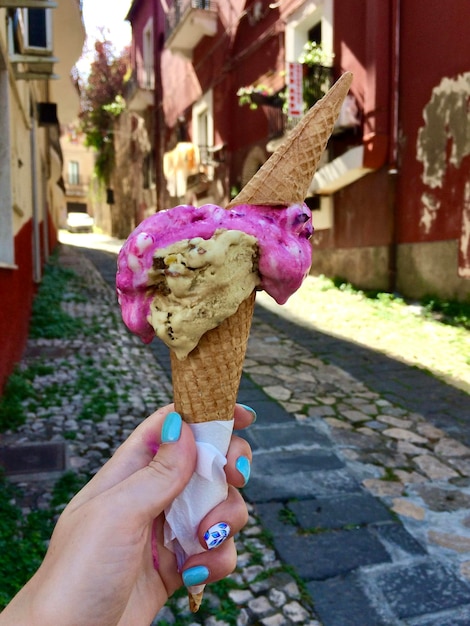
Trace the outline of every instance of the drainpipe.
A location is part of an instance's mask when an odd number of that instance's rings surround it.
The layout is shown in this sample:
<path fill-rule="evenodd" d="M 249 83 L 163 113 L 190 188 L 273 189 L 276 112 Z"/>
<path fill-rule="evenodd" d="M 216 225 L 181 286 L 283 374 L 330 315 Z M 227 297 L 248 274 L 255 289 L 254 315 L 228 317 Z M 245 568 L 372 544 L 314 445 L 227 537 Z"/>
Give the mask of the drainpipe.
<path fill-rule="evenodd" d="M 399 122 L 399 83 L 400 61 L 400 18 L 401 0 L 392 0 L 391 9 L 391 56 L 390 79 L 390 121 L 389 164 L 388 172 L 389 176 L 389 206 L 392 220 L 391 229 L 391 242 L 389 248 L 389 264 L 388 268 L 389 282 L 388 290 L 392 293 L 396 291 L 397 281 L 397 194 L 398 172 L 398 144 Z"/>
<path fill-rule="evenodd" d="M 31 112 L 30 125 L 30 140 L 31 162 L 31 182 L 32 204 L 32 221 L 33 231 L 32 235 L 33 259 L 33 278 L 34 282 L 39 283 L 41 279 L 41 249 L 39 215 L 37 180 L 37 166 L 36 143 L 36 123 L 33 112 Z"/>
<path fill-rule="evenodd" d="M 155 83 L 154 88 L 155 144 L 156 210 L 159 211 L 165 209 L 166 199 L 166 181 L 164 176 L 163 165 L 165 146 L 165 123 L 163 109 L 163 94 L 162 77 L 161 58 L 164 34 L 157 26 L 165 23 L 162 7 L 160 2 L 154 2 L 153 23 L 154 21 L 154 67 Z"/>

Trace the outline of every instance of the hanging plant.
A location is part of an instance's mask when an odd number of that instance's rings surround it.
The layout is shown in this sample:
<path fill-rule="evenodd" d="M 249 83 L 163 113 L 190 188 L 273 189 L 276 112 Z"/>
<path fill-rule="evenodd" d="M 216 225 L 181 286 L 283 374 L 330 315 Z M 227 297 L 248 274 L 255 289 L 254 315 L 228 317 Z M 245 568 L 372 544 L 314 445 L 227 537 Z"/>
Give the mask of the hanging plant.
<path fill-rule="evenodd" d="M 251 85 L 239 88 L 237 94 L 240 106 L 248 105 L 253 111 L 262 105 L 276 107 L 282 107 L 283 101 L 280 99 L 279 94 L 274 92 L 272 88 L 262 84 Z"/>

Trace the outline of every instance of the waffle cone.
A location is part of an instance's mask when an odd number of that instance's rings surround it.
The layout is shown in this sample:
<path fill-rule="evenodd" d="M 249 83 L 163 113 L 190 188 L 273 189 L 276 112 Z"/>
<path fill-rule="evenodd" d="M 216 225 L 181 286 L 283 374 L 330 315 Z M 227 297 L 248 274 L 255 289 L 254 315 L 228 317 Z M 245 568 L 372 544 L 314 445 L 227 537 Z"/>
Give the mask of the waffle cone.
<path fill-rule="evenodd" d="M 198 593 L 190 593 L 188 594 L 189 606 L 191 612 L 194 613 L 198 612 L 199 609 L 201 605 L 203 599 L 204 591 L 202 591 Z"/>
<path fill-rule="evenodd" d="M 217 420 L 231 420 L 236 401 L 254 308 L 255 291 L 246 300 L 241 303 L 236 313 L 225 320 L 217 327 L 205 333 L 200 340 L 196 348 L 189 353 L 185 360 L 180 360 L 170 350 L 175 408 L 187 423 L 199 423 Z"/>
<path fill-rule="evenodd" d="M 352 74 L 346 71 L 322 99 L 315 104 L 302 119 L 285 140 L 240 192 L 229 204 L 227 208 L 242 204 L 277 206 L 286 206 L 304 201 L 321 157 L 352 81 Z"/>

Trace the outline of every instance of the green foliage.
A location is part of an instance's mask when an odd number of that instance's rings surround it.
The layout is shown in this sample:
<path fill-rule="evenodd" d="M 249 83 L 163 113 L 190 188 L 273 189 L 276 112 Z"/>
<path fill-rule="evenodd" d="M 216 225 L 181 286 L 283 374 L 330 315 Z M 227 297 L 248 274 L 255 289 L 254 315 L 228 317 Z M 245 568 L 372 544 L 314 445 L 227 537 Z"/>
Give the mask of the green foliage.
<path fill-rule="evenodd" d="M 24 515 L 18 503 L 23 494 L 0 473 L 0 610 L 2 610 L 11 599 L 35 572 L 43 560 L 46 551 L 47 543 L 51 535 L 58 513 L 76 492 L 83 486 L 85 479 L 72 472 L 67 472 L 58 480 L 53 489 L 53 495 L 50 508 L 44 509 L 35 509 Z"/>
<path fill-rule="evenodd" d="M 326 94 L 331 85 L 331 69 L 333 56 L 324 51 L 322 45 L 315 42 L 310 41 L 305 44 L 302 52 L 297 61 L 305 66 L 303 81 L 303 92 L 304 104 L 306 111 Z M 257 109 L 259 104 L 268 103 L 272 106 L 282 108 L 285 114 L 288 110 L 288 98 L 287 87 L 275 93 L 271 87 L 261 83 L 257 83 L 241 87 L 237 90 L 238 102 L 240 106 L 248 105 L 250 109 Z"/>
<path fill-rule="evenodd" d="M 90 74 L 85 85 L 78 81 L 81 93 L 81 111 L 80 116 L 82 127 L 86 137 L 85 145 L 94 148 L 97 154 L 95 165 L 95 171 L 98 178 L 108 187 L 115 164 L 115 151 L 113 134 L 115 121 L 126 107 L 123 95 L 127 69 L 125 56 L 114 57 L 111 41 L 96 41 L 95 46 L 95 58 L 91 66 Z"/>
<path fill-rule="evenodd" d="M 444 323 L 463 327 L 470 331 L 470 302 L 462 302 L 453 300 L 447 301 L 442 300 L 436 297 L 429 296 L 423 299 L 422 303 L 427 313 L 434 316 L 437 314 L 438 318 Z"/>
<path fill-rule="evenodd" d="M 4 389 L 3 394 L 0 398 L 0 432 L 4 431 L 10 428 L 14 429 L 23 424 L 26 420 L 26 416 L 22 401 L 27 398 L 32 396 L 34 392 L 31 384 L 17 368 L 10 376 L 7 381 Z"/>
<path fill-rule="evenodd" d="M 63 311 L 60 305 L 65 296 L 68 283 L 76 277 L 72 271 L 61 267 L 53 260 L 46 265 L 43 279 L 33 303 L 30 333 L 30 338 L 56 338 L 77 336 L 83 329 L 83 323 L 78 319 L 72 317 Z"/>
<path fill-rule="evenodd" d="M 9 377 L 3 390 L 3 394 L 0 398 L 0 432 L 10 429 L 14 430 L 24 423 L 26 419 L 25 407 L 29 401 L 37 401 L 38 395 L 32 383 L 35 378 L 47 375 L 53 372 L 54 368 L 41 362 L 31 364 L 27 369 L 21 369 L 17 367 Z"/>
<path fill-rule="evenodd" d="M 333 56 L 324 50 L 321 43 L 317 43 L 313 41 L 308 41 L 304 46 L 298 60 L 304 67 L 303 76 L 303 97 L 305 110 L 309 109 L 327 93 L 331 86 L 332 80 L 332 70 Z M 286 100 L 286 109 L 287 107 L 287 98 Z"/>
<path fill-rule="evenodd" d="M 258 103 L 256 99 L 257 96 L 263 98 L 268 98 L 274 95 L 273 89 L 263 84 L 257 84 L 255 85 L 250 85 L 239 88 L 237 92 L 239 106 L 249 105 L 250 109 L 254 110 L 258 108 Z"/>
<path fill-rule="evenodd" d="M 399 478 L 398 477 L 395 473 L 393 469 L 388 467 L 384 467 L 384 473 L 380 480 L 387 482 L 399 482 Z"/>
<path fill-rule="evenodd" d="M 21 510 L 16 504 L 17 491 L 1 476 L 0 481 L 0 581 L 0 609 L 4 608 L 9 601 L 33 574 L 40 564 L 45 552 L 46 542 L 52 532 L 53 524 L 49 513 L 44 511 L 33 511 L 26 516 L 22 516 Z"/>
<path fill-rule="evenodd" d="M 82 488 L 87 481 L 87 478 L 72 471 L 67 471 L 57 481 L 53 487 L 51 505 L 54 509 L 61 508 L 64 504 L 68 503 L 73 496 Z"/>
<path fill-rule="evenodd" d="M 224 621 L 231 625 L 235 626 L 237 622 L 237 617 L 239 613 L 239 610 L 237 606 L 230 598 L 228 594 L 230 590 L 238 588 L 238 586 L 232 579 L 223 579 L 214 583 L 210 587 L 211 591 L 217 595 L 220 600 L 220 606 L 215 612 L 214 617 Z M 209 617 L 210 613 L 206 616 Z"/>
<path fill-rule="evenodd" d="M 279 520 L 284 524 L 288 525 L 297 526 L 298 522 L 295 513 L 286 506 L 279 511 L 278 516 Z"/>
<path fill-rule="evenodd" d="M 322 45 L 312 41 L 308 41 L 304 46 L 302 52 L 299 57 L 298 62 L 299 62 L 310 67 L 312 66 L 319 65 L 328 66 L 332 64 L 333 56 L 324 51 Z"/>

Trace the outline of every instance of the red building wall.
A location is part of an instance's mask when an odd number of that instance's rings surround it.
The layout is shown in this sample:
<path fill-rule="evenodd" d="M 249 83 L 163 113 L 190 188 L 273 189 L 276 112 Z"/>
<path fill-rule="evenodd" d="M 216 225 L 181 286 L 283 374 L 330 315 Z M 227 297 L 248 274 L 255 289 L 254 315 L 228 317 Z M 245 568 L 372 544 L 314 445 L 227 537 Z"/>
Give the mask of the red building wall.
<path fill-rule="evenodd" d="M 0 310 L 0 334 L 1 338 L 0 359 L 0 393 L 8 376 L 14 368 L 14 364 L 20 360 L 27 341 L 30 316 L 35 287 L 33 280 L 32 251 L 32 222 L 28 221 L 19 232 L 15 238 L 15 259 L 18 269 L 0 269 L 0 291 L 3 295 Z"/>
<path fill-rule="evenodd" d="M 449 161 L 455 140 L 445 127 L 452 115 L 462 114 L 460 125 L 462 137 L 467 134 L 468 113 L 459 100 L 464 94 L 459 95 L 455 80 L 459 74 L 470 71 L 470 23 L 468 19 L 469 2 L 461 0 L 443 3 L 438 0 L 416 0 L 401 3 L 400 97 L 400 130 L 402 147 L 398 191 L 397 233 L 399 242 L 439 241 L 460 238 L 462 223 L 462 211 L 465 200 L 465 183 L 470 179 L 470 163 L 468 154 L 460 163 L 452 165 Z M 417 150 L 418 131 L 425 126 L 423 114 L 432 97 L 433 89 L 438 88 L 443 79 L 450 80 L 449 87 L 444 89 L 439 104 L 441 111 L 434 110 L 435 117 L 428 122 L 435 127 L 429 133 L 428 148 L 446 155 L 445 171 L 442 175 L 442 186 L 433 189 L 422 181 L 423 163 L 418 159 Z M 435 218 L 427 231 L 422 222 L 424 193 L 440 202 L 440 207 L 435 213 Z M 450 90 L 455 87 L 456 91 L 453 95 Z"/>
<path fill-rule="evenodd" d="M 397 289 L 406 295 L 416 297 L 432 294 L 447 298 L 466 298 L 470 292 L 470 284 L 462 278 L 470 278 L 470 130 L 468 114 L 470 107 L 470 25 L 468 19 L 468 2 L 461 0 L 444 3 L 434 0 L 376 2 L 372 0 L 350 0 L 346 3 L 334 2 L 335 65 L 340 73 L 348 69 L 354 73 L 352 91 L 362 111 L 363 123 L 364 166 L 373 167 L 373 171 L 335 194 L 333 228 L 314 234 L 314 247 L 319 251 L 313 269 L 334 275 L 345 269 L 347 279 L 363 287 Z"/>

